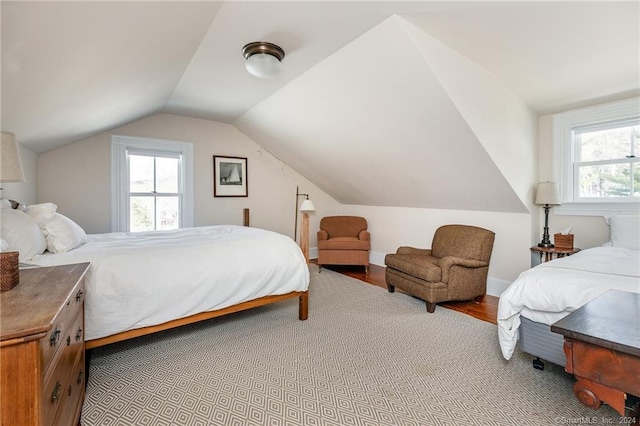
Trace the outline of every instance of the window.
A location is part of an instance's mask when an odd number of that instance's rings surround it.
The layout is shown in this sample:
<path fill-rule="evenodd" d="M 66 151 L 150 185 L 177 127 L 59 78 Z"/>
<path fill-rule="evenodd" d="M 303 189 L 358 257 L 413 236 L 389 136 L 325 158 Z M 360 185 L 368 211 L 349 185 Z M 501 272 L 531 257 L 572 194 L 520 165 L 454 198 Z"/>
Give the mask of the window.
<path fill-rule="evenodd" d="M 640 99 L 635 98 L 629 100 L 571 111 L 553 116 L 555 155 L 559 159 L 558 166 L 563 204 L 556 209 L 557 214 L 605 215 L 621 211 L 638 211 L 640 206 Z"/>
<path fill-rule="evenodd" d="M 192 145 L 187 143 L 118 136 L 112 136 L 112 230 L 137 232 L 142 231 L 174 229 L 193 226 L 193 212 Z"/>
<path fill-rule="evenodd" d="M 574 153 L 574 200 L 597 200 L 619 198 L 640 197 L 640 119 L 629 120 L 617 121 L 592 125 L 578 126 L 573 129 Z"/>

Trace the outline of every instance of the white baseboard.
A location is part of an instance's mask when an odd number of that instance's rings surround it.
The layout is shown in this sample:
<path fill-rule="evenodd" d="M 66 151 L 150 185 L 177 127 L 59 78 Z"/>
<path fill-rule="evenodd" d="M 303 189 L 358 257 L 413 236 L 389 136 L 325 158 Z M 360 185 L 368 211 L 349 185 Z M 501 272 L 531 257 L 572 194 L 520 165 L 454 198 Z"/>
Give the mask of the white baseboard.
<path fill-rule="evenodd" d="M 492 296 L 499 297 L 507 288 L 512 282 L 492 277 L 487 277 L 487 294 Z M 386 253 L 371 251 L 370 254 L 370 263 L 378 266 L 385 267 L 384 260 Z M 310 248 L 309 255 L 311 259 L 317 259 L 318 252 L 317 247 L 312 247 L 314 248 Z"/>

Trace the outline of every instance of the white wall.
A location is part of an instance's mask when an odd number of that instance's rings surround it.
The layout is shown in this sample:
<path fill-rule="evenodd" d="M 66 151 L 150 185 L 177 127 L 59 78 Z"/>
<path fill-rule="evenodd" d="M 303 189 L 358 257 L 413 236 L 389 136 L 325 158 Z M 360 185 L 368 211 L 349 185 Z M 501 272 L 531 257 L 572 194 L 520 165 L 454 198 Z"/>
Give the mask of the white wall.
<path fill-rule="evenodd" d="M 183 141 L 194 143 L 195 188 L 195 213 L 194 222 L 196 226 L 219 224 L 242 224 L 243 208 L 251 208 L 251 226 L 263 228 L 293 236 L 296 185 L 300 186 L 300 192 L 309 193 L 318 211 L 310 216 L 311 245 L 316 246 L 315 230 L 322 216 L 339 213 L 339 204 L 297 173 L 271 155 L 231 125 L 212 121 L 165 114 L 158 114 L 40 155 L 38 162 L 38 202 L 53 202 L 58 205 L 58 210 L 74 219 L 89 233 L 110 232 L 110 139 L 112 134 Z M 213 155 L 248 157 L 248 198 L 213 198 Z"/>
<path fill-rule="evenodd" d="M 296 185 L 300 185 L 300 192 L 309 193 L 318 211 L 310 215 L 311 256 L 317 253 L 316 231 L 323 216 L 339 214 L 361 215 L 367 218 L 372 235 L 371 263 L 384 265 L 384 254 L 394 252 L 399 245 L 429 247 L 436 228 L 443 224 L 458 223 L 480 226 L 494 231 L 496 235 L 489 273 L 489 294 L 497 295 L 524 270 L 530 268 L 531 256 L 528 248 L 541 238 L 543 217 L 536 205 L 530 213 L 511 213 L 342 205 L 262 148 L 232 125 L 210 121 L 165 114 L 158 114 L 91 138 L 42 154 L 38 157 L 37 188 L 37 202 L 55 202 L 62 213 L 69 215 L 90 233 L 109 232 L 110 168 L 110 135 L 114 134 L 194 142 L 195 159 L 195 225 L 231 223 L 242 224 L 242 208 L 251 208 L 251 225 L 293 236 Z M 248 157 L 249 198 L 214 198 L 212 192 L 213 169 L 212 158 L 213 154 Z M 552 214 L 550 220 L 551 234 L 569 225 L 573 226 L 576 246 L 584 248 L 601 244 L 608 239 L 608 230 L 601 217 L 556 216 Z M 551 179 L 552 154 L 548 116 L 540 119 L 540 180 Z M 33 161 L 33 154 L 26 153 L 25 170 L 29 176 L 29 161 Z M 28 196 L 22 198 L 31 203 Z"/>

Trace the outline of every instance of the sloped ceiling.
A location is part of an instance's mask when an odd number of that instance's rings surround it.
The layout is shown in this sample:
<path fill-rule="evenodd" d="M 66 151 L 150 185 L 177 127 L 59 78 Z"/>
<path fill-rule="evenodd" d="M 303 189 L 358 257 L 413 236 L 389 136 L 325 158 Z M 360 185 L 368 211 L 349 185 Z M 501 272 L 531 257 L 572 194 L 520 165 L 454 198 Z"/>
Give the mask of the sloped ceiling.
<path fill-rule="evenodd" d="M 5 2 L 0 3 L 2 44 L 1 130 L 15 132 L 20 143 L 39 153 L 162 111 L 231 123 L 343 203 L 525 212 L 525 190 L 535 173 L 535 140 L 524 140 L 535 137 L 535 130 L 520 126 L 521 135 L 511 132 L 516 147 L 504 142 L 495 129 L 508 128 L 513 118 L 508 113 L 502 118 L 491 108 L 507 100 L 506 105 L 542 114 L 582 105 L 638 95 L 640 83 L 639 2 L 384 2 L 380 1 L 258 2 Z M 240 50 L 245 43 L 266 39 L 286 49 L 283 74 L 271 80 L 258 80 L 245 73 Z M 500 92 L 500 99 L 486 108 L 494 117 L 485 117 L 480 96 L 469 102 L 467 75 L 476 76 Z M 465 77 L 443 66 L 443 54 L 462 64 L 467 61 Z"/>
<path fill-rule="evenodd" d="M 375 27 L 252 109 L 235 122 L 242 131 L 261 142 L 272 153 L 294 168 L 301 171 L 318 186 L 333 195 L 339 202 L 352 204 L 499 211 L 525 211 L 522 203 L 489 156 L 431 69 L 404 31 L 401 20 L 394 17 Z M 378 54 L 385 51 L 383 62 Z"/>

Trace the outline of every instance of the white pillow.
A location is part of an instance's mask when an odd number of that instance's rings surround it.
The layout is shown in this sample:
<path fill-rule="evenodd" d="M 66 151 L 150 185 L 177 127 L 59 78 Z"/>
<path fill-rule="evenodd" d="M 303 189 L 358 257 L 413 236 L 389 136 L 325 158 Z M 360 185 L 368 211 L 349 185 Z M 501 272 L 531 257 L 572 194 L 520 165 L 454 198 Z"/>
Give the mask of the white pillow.
<path fill-rule="evenodd" d="M 44 236 L 37 223 L 29 215 L 22 211 L 11 209 L 2 209 L 0 214 L 1 230 L 2 239 L 6 241 L 8 247 L 7 251 L 19 251 L 19 262 L 25 262 L 31 260 L 35 255 L 42 254 L 47 248 L 47 243 Z"/>
<path fill-rule="evenodd" d="M 616 247 L 620 247 L 637 250 L 640 250 L 640 215 L 629 213 L 621 213 L 611 216 L 608 221 L 610 229 L 610 241 L 612 246 Z"/>
<path fill-rule="evenodd" d="M 30 215 L 36 222 L 41 228 L 50 220 L 51 220 L 56 212 L 57 208 L 56 204 L 50 203 L 43 203 L 39 204 L 31 205 L 26 208 L 26 213 Z"/>
<path fill-rule="evenodd" d="M 87 242 L 87 236 L 84 230 L 76 223 L 67 217 L 59 213 L 54 213 L 53 217 L 44 224 L 42 228 L 46 238 L 48 252 L 57 253 L 63 253 L 73 249 Z"/>

